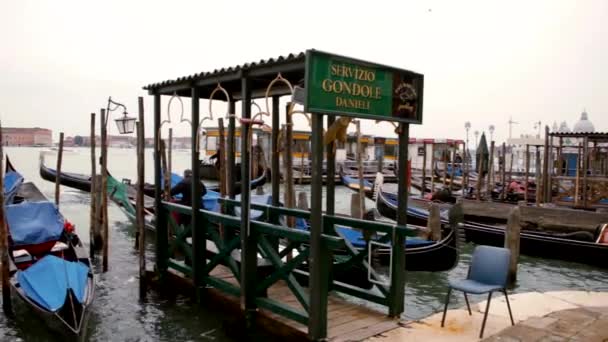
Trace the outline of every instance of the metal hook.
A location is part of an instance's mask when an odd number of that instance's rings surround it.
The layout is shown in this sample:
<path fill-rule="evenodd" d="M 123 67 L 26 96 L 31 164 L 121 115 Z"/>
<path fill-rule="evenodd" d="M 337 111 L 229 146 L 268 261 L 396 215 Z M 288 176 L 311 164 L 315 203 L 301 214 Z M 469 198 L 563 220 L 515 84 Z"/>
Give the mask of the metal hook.
<path fill-rule="evenodd" d="M 222 92 L 225 96 L 227 102 L 230 102 L 230 96 L 226 89 L 222 87 L 219 81 L 216 87 L 211 93 L 209 97 L 209 117 L 212 121 L 213 119 L 213 114 L 212 105 L 214 97 L 217 91 L 218 92 Z M 225 114 L 225 118 L 229 116 L 229 109 L 227 109 Z"/>
<path fill-rule="evenodd" d="M 266 110 L 265 115 L 269 116 L 270 115 L 269 104 L 268 98 L 269 98 L 270 91 L 275 83 L 277 82 L 281 82 L 288 86 L 290 90 L 291 95 L 293 95 L 294 91 L 293 87 L 290 82 L 286 79 L 282 77 L 281 73 L 278 73 L 277 77 L 271 81 L 266 90 L 265 96 Z"/>

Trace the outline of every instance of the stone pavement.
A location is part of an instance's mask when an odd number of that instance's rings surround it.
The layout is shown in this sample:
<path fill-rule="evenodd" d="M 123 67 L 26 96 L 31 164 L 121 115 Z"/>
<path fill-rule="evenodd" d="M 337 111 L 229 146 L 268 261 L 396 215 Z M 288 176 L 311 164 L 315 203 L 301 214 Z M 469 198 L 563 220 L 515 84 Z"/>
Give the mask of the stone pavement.
<path fill-rule="evenodd" d="M 489 338 L 483 340 L 487 342 L 507 342 L 548 341 L 556 342 L 561 341 L 570 341 L 601 342 L 608 341 L 608 307 L 586 307 L 582 308 L 568 309 L 551 313 L 542 317 L 532 317 L 522 322 L 503 330 Z"/>
<path fill-rule="evenodd" d="M 544 293 L 534 292 L 509 295 L 516 326 L 511 326 L 504 297 L 499 293 L 493 295 L 484 334 L 487 341 L 565 341 L 571 339 L 575 341 L 608 341 L 608 292 L 562 291 Z M 448 341 L 452 342 L 477 341 L 485 308 L 486 301 L 471 305 L 474 314 L 470 316 L 465 308 L 448 310 L 445 327 L 441 327 L 442 311 L 419 321 L 404 322 L 400 327 L 368 339 L 367 341 L 381 342 L 412 341 Z"/>

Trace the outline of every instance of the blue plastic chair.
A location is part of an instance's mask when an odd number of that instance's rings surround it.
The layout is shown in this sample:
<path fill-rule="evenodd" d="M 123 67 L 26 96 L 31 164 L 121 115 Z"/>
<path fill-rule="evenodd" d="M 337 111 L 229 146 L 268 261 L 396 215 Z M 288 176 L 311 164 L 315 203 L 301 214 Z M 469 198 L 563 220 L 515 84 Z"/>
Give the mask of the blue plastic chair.
<path fill-rule="evenodd" d="M 487 246 L 477 246 L 474 251 L 467 279 L 455 280 L 450 280 L 441 326 L 444 326 L 448 306 L 452 289 L 463 291 L 469 314 L 472 315 L 467 295 L 467 293 L 476 294 L 481 294 L 488 293 L 488 297 L 480 334 L 480 339 L 483 338 L 483 334 L 491 301 L 492 293 L 496 291 L 501 291 L 505 296 L 506 301 L 512 325 L 514 325 L 514 321 L 506 289 L 507 278 L 511 254 L 510 250 L 503 248 Z"/>

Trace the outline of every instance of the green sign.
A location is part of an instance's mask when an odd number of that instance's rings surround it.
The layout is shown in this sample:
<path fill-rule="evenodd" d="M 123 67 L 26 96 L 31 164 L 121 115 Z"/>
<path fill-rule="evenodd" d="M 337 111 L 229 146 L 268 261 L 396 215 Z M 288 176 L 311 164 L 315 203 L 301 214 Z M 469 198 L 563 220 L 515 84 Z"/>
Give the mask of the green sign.
<path fill-rule="evenodd" d="M 423 75 L 409 71 L 397 69 L 313 50 L 308 50 L 306 54 L 306 90 L 305 111 L 311 113 L 321 113 L 341 115 L 380 120 L 396 121 L 422 124 Z"/>

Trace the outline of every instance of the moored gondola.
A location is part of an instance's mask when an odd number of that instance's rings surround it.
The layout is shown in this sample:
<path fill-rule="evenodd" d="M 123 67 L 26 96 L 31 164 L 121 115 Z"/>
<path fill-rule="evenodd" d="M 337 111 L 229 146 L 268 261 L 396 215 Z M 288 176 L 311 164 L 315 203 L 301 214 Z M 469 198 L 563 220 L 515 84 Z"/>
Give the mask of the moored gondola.
<path fill-rule="evenodd" d="M 23 183 L 23 179 L 7 159 L 7 170 L 4 187 L 6 220 L 9 234 L 10 278 L 12 299 L 16 305 L 23 304 L 31 311 L 41 318 L 50 329 L 71 337 L 82 337 L 86 330 L 90 307 L 94 298 L 94 279 L 87 254 L 74 230 L 74 226 L 63 217 L 56 206 L 46 198 L 32 182 Z"/>

